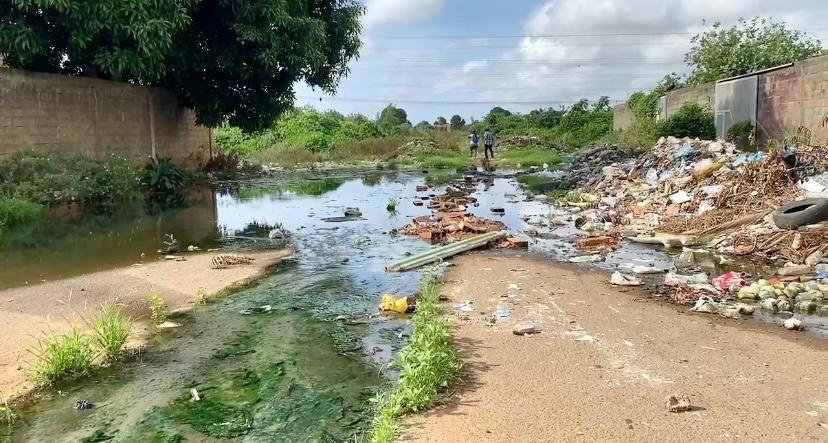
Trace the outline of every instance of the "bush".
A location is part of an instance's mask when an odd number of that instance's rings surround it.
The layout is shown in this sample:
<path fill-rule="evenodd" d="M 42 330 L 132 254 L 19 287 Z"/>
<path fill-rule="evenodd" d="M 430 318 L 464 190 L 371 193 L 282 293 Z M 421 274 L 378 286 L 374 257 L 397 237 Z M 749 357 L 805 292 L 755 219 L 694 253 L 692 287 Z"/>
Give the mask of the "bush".
<path fill-rule="evenodd" d="M 86 372 L 91 368 L 95 355 L 92 344 L 89 338 L 81 333 L 73 326 L 68 334 L 61 336 L 51 333 L 45 333 L 38 341 L 37 348 L 28 350 L 35 356 L 35 361 L 31 363 L 26 374 L 31 381 L 39 385 L 48 385 L 66 376 Z"/>
<path fill-rule="evenodd" d="M 755 146 L 755 137 L 753 124 L 749 121 L 743 121 L 733 124 L 729 129 L 727 135 L 727 140 L 733 143 L 741 149 L 749 149 Z"/>
<path fill-rule="evenodd" d="M 122 307 L 114 304 L 108 304 L 103 306 L 100 312 L 89 324 L 92 340 L 95 348 L 99 356 L 105 361 L 109 362 L 117 360 L 120 356 L 131 331 L 131 319 Z"/>
<path fill-rule="evenodd" d="M 148 297 L 149 306 L 151 314 L 151 318 L 155 326 L 158 326 L 166 322 L 168 313 L 167 312 L 167 304 L 165 300 L 161 297 L 155 294 L 153 294 Z"/>
<path fill-rule="evenodd" d="M 23 199 L 12 199 L 4 197 L 0 194 L 0 235 L 5 229 L 9 229 L 19 225 L 30 223 L 40 218 L 42 214 L 42 208 L 39 204 Z"/>
<path fill-rule="evenodd" d="M 141 181 L 143 187 L 148 201 L 151 206 L 163 209 L 183 206 L 185 202 L 182 192 L 189 183 L 191 179 L 191 174 L 185 169 L 173 163 L 171 159 L 167 158 L 159 158 L 155 157 L 150 164 L 145 167 Z"/>
<path fill-rule="evenodd" d="M 658 136 L 672 136 L 680 138 L 685 137 L 708 139 L 716 139 L 716 132 L 713 114 L 706 110 L 696 103 L 685 103 L 680 110 L 662 122 L 658 124 L 656 134 Z"/>
<path fill-rule="evenodd" d="M 630 127 L 625 130 L 621 131 L 618 137 L 618 146 L 627 153 L 636 153 L 650 148 L 654 145 L 658 138 L 656 134 L 657 128 L 657 124 L 653 119 L 645 118 L 636 118 Z"/>
<path fill-rule="evenodd" d="M 108 213 L 125 203 L 138 200 L 141 195 L 139 171 L 126 159 L 113 156 L 102 162 L 98 162 L 79 154 L 63 152 L 23 151 L 14 154 L 0 165 L 0 176 L 6 178 L 1 188 L 4 194 L 17 198 L 26 199 L 39 204 L 50 206 L 75 203 L 94 213 Z"/>

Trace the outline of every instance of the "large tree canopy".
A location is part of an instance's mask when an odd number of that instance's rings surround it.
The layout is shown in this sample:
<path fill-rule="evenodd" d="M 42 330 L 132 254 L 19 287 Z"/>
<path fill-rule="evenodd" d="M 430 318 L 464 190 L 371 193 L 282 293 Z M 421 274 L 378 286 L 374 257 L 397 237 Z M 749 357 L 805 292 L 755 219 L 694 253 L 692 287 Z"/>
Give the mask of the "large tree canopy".
<path fill-rule="evenodd" d="M 341 78 L 348 73 L 347 63 L 357 55 L 361 45 L 359 37 L 362 6 L 354 0 L 95 0 L 0 0 L 0 54 L 9 66 L 22 69 L 97 77 L 166 87 L 175 91 L 187 105 L 195 109 L 200 123 L 215 127 L 226 120 L 245 129 L 258 129 L 270 126 L 281 113 L 293 106 L 295 82 L 302 81 L 325 92 L 333 92 Z"/>
<path fill-rule="evenodd" d="M 710 31 L 692 37 L 693 46 L 686 56 L 686 61 L 693 70 L 688 80 L 692 84 L 696 84 L 714 81 L 801 60 L 822 53 L 821 42 L 800 31 L 788 29 L 785 24 L 758 17 L 748 21 L 743 19 L 730 28 L 725 28 L 719 23 L 714 23 Z"/>

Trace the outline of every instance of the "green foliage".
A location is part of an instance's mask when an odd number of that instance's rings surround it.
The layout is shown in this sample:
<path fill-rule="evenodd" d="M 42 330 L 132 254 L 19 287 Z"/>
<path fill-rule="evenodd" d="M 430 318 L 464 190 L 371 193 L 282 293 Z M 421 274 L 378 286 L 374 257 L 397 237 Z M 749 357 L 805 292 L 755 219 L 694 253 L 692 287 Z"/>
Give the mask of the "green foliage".
<path fill-rule="evenodd" d="M 585 146 L 612 131 L 613 111 L 609 104 L 609 97 L 602 97 L 591 106 L 587 100 L 583 99 L 569 108 L 553 131 L 553 138 L 568 146 L 579 148 Z"/>
<path fill-rule="evenodd" d="M 155 294 L 151 294 L 148 298 L 149 307 L 152 321 L 155 326 L 158 326 L 166 322 L 168 314 L 167 311 L 167 304 L 165 300 L 160 296 Z"/>
<path fill-rule="evenodd" d="M 727 140 L 732 142 L 741 149 L 749 149 L 755 146 L 755 133 L 753 124 L 749 121 L 736 122 L 728 129 Z"/>
<path fill-rule="evenodd" d="M 16 226 L 27 224 L 38 220 L 42 215 L 42 207 L 38 204 L 24 199 L 8 198 L 0 194 L 0 236 L 6 228 L 7 230 Z"/>
<path fill-rule="evenodd" d="M 424 120 L 420 122 L 413 128 L 420 131 L 431 131 L 435 129 L 433 125 L 427 121 L 425 120 Z"/>
<path fill-rule="evenodd" d="M 26 374 L 30 381 L 39 385 L 48 385 L 66 376 L 85 372 L 91 369 L 95 354 L 91 340 L 85 335 L 79 332 L 73 325 L 70 332 L 65 335 L 58 335 L 51 332 L 45 333 L 38 340 L 37 347 L 29 350 L 35 358 L 28 368 Z"/>
<path fill-rule="evenodd" d="M 375 399 L 377 410 L 370 435 L 370 441 L 376 443 L 391 442 L 397 431 L 396 418 L 407 413 L 421 411 L 433 405 L 440 400 L 442 393 L 458 376 L 462 368 L 462 363 L 452 342 L 451 335 L 451 327 L 439 299 L 439 291 L 437 280 L 432 272 L 424 277 L 421 289 L 422 298 L 418 301 L 416 310 L 411 320 L 414 330 L 410 343 L 398 354 L 395 364 L 400 370 L 400 380 L 394 393 L 380 395 Z"/>
<path fill-rule="evenodd" d="M 674 72 L 665 76 L 649 93 L 638 91 L 632 94 L 627 102 L 636 119 L 655 119 L 658 109 L 658 100 L 668 92 L 685 86 L 685 83 L 678 74 Z"/>
<path fill-rule="evenodd" d="M 405 110 L 392 104 L 388 104 L 381 112 L 377 121 L 377 126 L 380 132 L 385 135 L 397 135 L 405 133 L 411 129 L 411 124 L 407 118 L 407 114 Z"/>
<path fill-rule="evenodd" d="M 228 0 L 4 0 L 0 9 L 0 52 L 9 66 L 29 70 L 101 77 L 141 84 L 163 86 L 175 91 L 185 104 L 194 108 L 200 123 L 214 127 L 228 120 L 231 125 L 253 130 L 270 127 L 278 115 L 292 107 L 295 83 L 303 82 L 328 93 L 334 92 L 341 78 L 348 73 L 347 63 L 359 53 L 362 7 L 356 0 L 335 0 L 302 2 L 278 0 L 247 2 Z"/>
<path fill-rule="evenodd" d="M 561 156 L 557 151 L 549 149 L 510 149 L 496 154 L 501 166 L 515 166 L 519 165 L 522 167 L 541 167 L 545 164 L 551 166 L 559 163 L 563 160 Z"/>
<path fill-rule="evenodd" d="M 388 212 L 392 212 L 396 211 L 396 208 L 398 203 L 396 199 L 392 197 L 390 197 L 387 204 L 386 208 Z"/>
<path fill-rule="evenodd" d="M 453 115 L 450 120 L 451 128 L 454 130 L 460 130 L 465 127 L 466 123 L 464 119 L 459 115 Z"/>
<path fill-rule="evenodd" d="M 14 154 L 0 165 L 0 174 L 6 181 L 2 185 L 3 193 L 12 197 L 26 199 L 39 204 L 52 206 L 62 204 L 77 203 L 93 213 L 110 213 L 127 203 L 137 201 L 141 196 L 140 178 L 139 171 L 127 160 L 114 155 L 103 161 L 95 161 L 83 155 L 65 152 L 31 151 L 22 151 Z"/>
<path fill-rule="evenodd" d="M 131 319 L 122 306 L 114 304 L 105 304 L 97 315 L 89 324 L 93 345 L 99 356 L 106 362 L 111 362 L 117 360 L 121 355 L 123 348 L 130 334 L 132 323 Z"/>
<path fill-rule="evenodd" d="M 150 203 L 162 209 L 166 209 L 176 207 L 183 206 L 185 200 L 182 193 L 184 189 L 189 183 L 191 179 L 191 174 L 185 169 L 173 163 L 171 159 L 167 158 L 161 158 L 155 157 L 152 161 L 144 170 L 142 181 L 142 185 Z"/>
<path fill-rule="evenodd" d="M 658 127 L 654 119 L 648 118 L 635 118 L 630 127 L 620 132 L 617 143 L 620 148 L 629 153 L 636 153 L 651 148 L 658 138 L 657 133 Z"/>
<path fill-rule="evenodd" d="M 197 291 L 193 296 L 192 303 L 198 306 L 202 306 L 207 305 L 209 298 L 207 293 L 203 288 Z"/>
<path fill-rule="evenodd" d="M 805 32 L 789 29 L 784 22 L 776 22 L 770 19 L 757 17 L 749 21 L 742 19 L 734 26 L 725 29 L 718 21 L 706 32 L 694 36 L 691 40 L 693 46 L 684 59 L 693 70 L 688 80 L 691 85 L 714 81 L 805 59 L 822 53 L 821 42 L 808 36 Z"/>
<path fill-rule="evenodd" d="M 675 113 L 668 118 L 657 125 L 656 136 L 672 136 L 680 138 L 685 137 L 697 137 L 703 139 L 716 139 L 716 132 L 713 114 L 696 103 L 686 103 Z"/>

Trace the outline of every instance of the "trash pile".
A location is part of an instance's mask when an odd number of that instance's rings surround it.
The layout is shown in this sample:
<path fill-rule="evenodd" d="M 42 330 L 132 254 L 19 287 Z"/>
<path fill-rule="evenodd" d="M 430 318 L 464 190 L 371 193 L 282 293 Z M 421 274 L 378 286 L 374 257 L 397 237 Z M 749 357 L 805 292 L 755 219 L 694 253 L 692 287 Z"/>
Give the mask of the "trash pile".
<path fill-rule="evenodd" d="M 397 234 L 408 235 L 416 235 L 423 239 L 432 243 L 449 244 L 481 234 L 506 230 L 506 225 L 502 222 L 476 216 L 467 212 L 468 206 L 479 206 L 477 199 L 470 194 L 476 190 L 476 179 L 472 176 L 466 176 L 461 179 L 455 180 L 451 185 L 446 187 L 445 192 L 439 195 L 430 194 L 419 198 L 415 202 L 415 206 L 419 202 L 428 201 L 428 208 L 434 212 L 431 216 L 415 217 L 411 223 L 397 230 Z M 528 243 L 517 238 L 507 238 L 498 243 L 500 247 L 509 248 L 528 247 Z M 421 185 L 417 187 L 417 192 L 428 192 L 429 188 L 425 185 Z"/>
<path fill-rule="evenodd" d="M 592 185 L 601 178 L 603 168 L 614 163 L 630 159 L 629 155 L 620 150 L 616 145 L 607 145 L 597 147 L 581 154 L 571 160 L 566 167 L 543 174 L 548 180 L 533 187 L 536 192 L 544 192 L 556 190 L 568 190 L 578 187 L 587 187 Z"/>

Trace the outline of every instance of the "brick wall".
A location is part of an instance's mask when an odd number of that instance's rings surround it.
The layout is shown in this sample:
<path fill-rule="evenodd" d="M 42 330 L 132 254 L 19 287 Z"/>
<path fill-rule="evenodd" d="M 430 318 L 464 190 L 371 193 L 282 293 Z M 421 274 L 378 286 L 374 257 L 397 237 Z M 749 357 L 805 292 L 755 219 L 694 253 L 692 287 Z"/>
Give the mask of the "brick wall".
<path fill-rule="evenodd" d="M 630 127 L 633 121 L 633 115 L 631 110 L 627 104 L 623 103 L 614 107 L 613 124 L 613 129 L 616 131 L 620 130 L 624 130 Z"/>
<path fill-rule="evenodd" d="M 715 83 L 706 83 L 697 86 L 682 88 L 671 91 L 666 94 L 666 105 L 664 118 L 667 118 L 678 111 L 685 103 L 697 103 L 703 107 L 707 107 L 712 111 L 715 104 Z"/>
<path fill-rule="evenodd" d="M 0 68 L 0 159 L 16 151 L 30 149 L 76 151 L 100 158 L 115 153 L 141 162 L 155 152 L 162 157 L 171 157 L 177 162 L 195 166 L 208 160 L 212 147 L 212 135 L 210 129 L 196 125 L 193 112 L 181 106 L 173 94 L 165 90 L 103 80 L 47 74 Z"/>
<path fill-rule="evenodd" d="M 760 143 L 784 135 L 786 131 L 793 131 L 803 125 L 812 132 L 812 142 L 823 144 L 828 143 L 828 125 L 823 125 L 823 121 L 828 115 L 828 56 L 821 56 L 798 62 L 793 66 L 758 75 L 758 85 L 757 130 Z"/>

